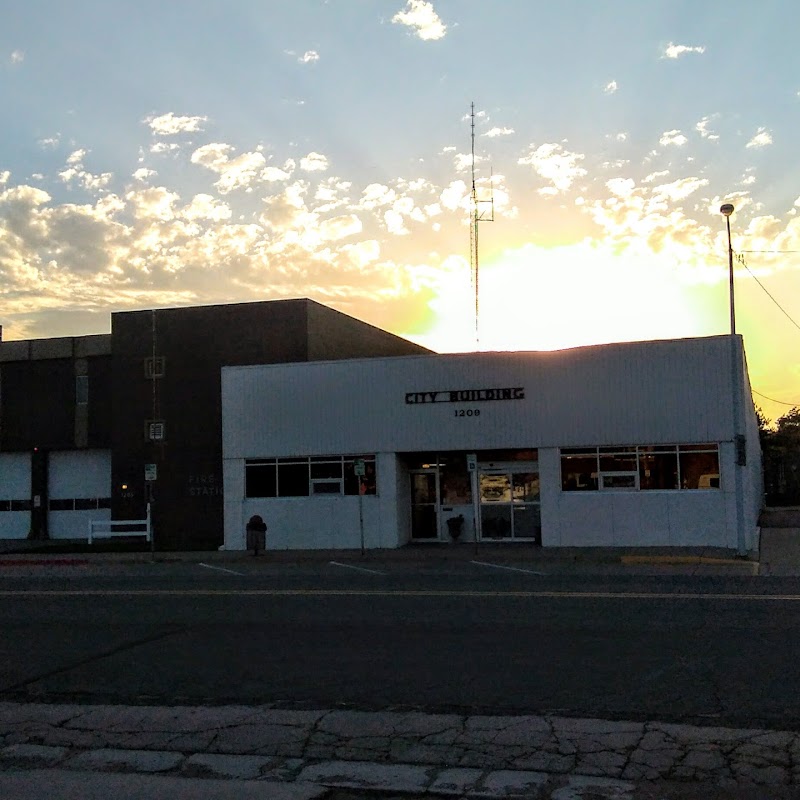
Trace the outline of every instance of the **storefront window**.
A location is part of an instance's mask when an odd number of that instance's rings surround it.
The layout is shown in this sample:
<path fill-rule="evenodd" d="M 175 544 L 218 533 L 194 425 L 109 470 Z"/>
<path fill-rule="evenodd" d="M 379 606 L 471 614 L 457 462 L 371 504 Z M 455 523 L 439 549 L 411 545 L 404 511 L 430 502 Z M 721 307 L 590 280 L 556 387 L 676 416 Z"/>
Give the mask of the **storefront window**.
<path fill-rule="evenodd" d="M 465 454 L 449 455 L 440 456 L 440 487 L 442 504 L 448 506 L 472 504 L 472 496 L 470 475 L 467 469 Z"/>
<path fill-rule="evenodd" d="M 562 491 L 578 491 L 597 490 L 598 460 L 596 449 L 589 453 L 585 450 L 562 449 L 561 467 Z"/>
<path fill-rule="evenodd" d="M 340 458 L 335 461 L 327 461 L 320 459 L 315 459 L 311 458 L 311 476 L 312 480 L 318 479 L 333 478 L 341 479 L 342 475 L 342 462 Z"/>
<path fill-rule="evenodd" d="M 674 447 L 667 450 L 663 450 L 657 447 L 640 448 L 639 459 L 639 484 L 641 490 L 674 490 L 678 488 L 677 453 Z"/>
<path fill-rule="evenodd" d="M 354 457 L 347 457 L 344 462 L 344 495 L 375 495 L 377 490 L 376 483 L 376 477 L 375 456 L 356 456 Z M 363 477 L 359 478 L 355 473 L 355 463 L 359 461 L 364 461 L 365 473 Z"/>
<path fill-rule="evenodd" d="M 639 490 L 718 489 L 720 485 L 718 445 L 714 444 L 682 444 L 678 445 L 653 445 L 587 448 L 562 448 L 561 455 L 562 491 L 599 490 Z"/>
<path fill-rule="evenodd" d="M 309 465 L 307 460 L 299 463 L 290 460 L 278 459 L 278 497 L 309 496 Z"/>
<path fill-rule="evenodd" d="M 513 499 L 514 503 L 533 502 L 539 502 L 540 498 L 540 483 L 538 473 L 512 473 Z"/>
<path fill-rule="evenodd" d="M 679 456 L 681 483 L 681 489 L 716 489 L 720 488 L 719 459 L 717 451 L 701 451 L 699 446 L 680 446 L 679 451 Z"/>
<path fill-rule="evenodd" d="M 335 456 L 259 459 L 247 460 L 245 467 L 245 497 L 289 497 L 338 494 L 351 495 L 376 495 L 376 472 L 374 455 L 358 456 Z M 355 473 L 356 461 L 364 461 L 364 475 L 360 478 Z"/>
<path fill-rule="evenodd" d="M 270 463 L 247 463 L 245 473 L 245 493 L 247 497 L 276 497 L 276 466 L 274 460 Z"/>
<path fill-rule="evenodd" d="M 488 474 L 481 474 L 480 479 L 480 495 L 482 503 L 491 503 L 500 502 L 507 503 L 511 501 L 511 483 L 509 474 L 496 475 Z"/>

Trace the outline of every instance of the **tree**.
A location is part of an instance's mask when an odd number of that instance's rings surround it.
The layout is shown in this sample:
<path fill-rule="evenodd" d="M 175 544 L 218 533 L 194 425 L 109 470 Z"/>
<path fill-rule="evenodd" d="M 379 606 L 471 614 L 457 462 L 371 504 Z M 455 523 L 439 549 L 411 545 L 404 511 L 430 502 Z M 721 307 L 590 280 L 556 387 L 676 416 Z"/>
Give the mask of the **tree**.
<path fill-rule="evenodd" d="M 774 429 L 762 427 L 763 414 L 757 409 L 764 467 L 764 481 L 768 505 L 800 505 L 800 408 L 795 407 L 776 420 Z"/>

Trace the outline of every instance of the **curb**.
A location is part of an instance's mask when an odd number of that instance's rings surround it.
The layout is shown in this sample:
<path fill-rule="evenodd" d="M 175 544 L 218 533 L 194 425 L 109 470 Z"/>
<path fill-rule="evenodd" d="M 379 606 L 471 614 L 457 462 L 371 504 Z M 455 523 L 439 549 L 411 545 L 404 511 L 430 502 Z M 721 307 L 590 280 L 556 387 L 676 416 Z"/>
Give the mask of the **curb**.
<path fill-rule="evenodd" d="M 741 566 L 745 565 L 758 566 L 759 562 L 745 557 L 732 559 L 697 556 L 668 556 L 629 555 L 620 557 L 620 563 L 628 565 L 641 564 L 689 565 L 700 565 Z"/>
<path fill-rule="evenodd" d="M 630 781 L 599 776 L 554 774 L 527 770 L 465 768 L 403 763 L 383 763 L 337 760 L 320 761 L 243 755 L 190 754 L 159 751 L 105 749 L 90 750 L 19 744 L 0 749 L 0 788 L 5 776 L 40 770 L 53 770 L 63 774 L 89 774 L 106 773 L 162 777 L 186 781 L 210 779 L 260 785 L 274 797 L 273 791 L 281 787 L 292 788 L 291 797 L 314 798 L 336 789 L 363 792 L 398 795 L 496 799 L 514 797 L 526 798 L 585 797 L 613 800 L 630 800 L 637 785 Z"/>

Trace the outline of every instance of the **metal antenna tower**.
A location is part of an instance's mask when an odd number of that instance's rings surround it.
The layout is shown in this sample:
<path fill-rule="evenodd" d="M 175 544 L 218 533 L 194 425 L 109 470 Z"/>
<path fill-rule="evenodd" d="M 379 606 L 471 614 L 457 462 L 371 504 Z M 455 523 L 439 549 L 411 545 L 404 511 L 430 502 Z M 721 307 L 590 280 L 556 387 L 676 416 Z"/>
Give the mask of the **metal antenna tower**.
<path fill-rule="evenodd" d="M 490 198 L 482 200 L 478 199 L 475 171 L 475 118 L 474 101 L 471 105 L 471 190 L 470 213 L 470 266 L 475 295 L 475 328 L 476 350 L 479 349 L 480 340 L 479 319 L 479 222 L 494 222 L 493 182 L 493 176 L 490 171 Z"/>

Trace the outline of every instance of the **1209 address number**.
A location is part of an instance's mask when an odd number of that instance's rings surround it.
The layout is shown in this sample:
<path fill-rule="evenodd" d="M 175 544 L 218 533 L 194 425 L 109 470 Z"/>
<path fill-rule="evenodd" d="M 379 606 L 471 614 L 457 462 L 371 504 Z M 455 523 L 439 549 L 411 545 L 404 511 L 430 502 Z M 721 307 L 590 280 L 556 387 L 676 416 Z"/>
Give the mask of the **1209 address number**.
<path fill-rule="evenodd" d="M 480 409 L 458 409 L 454 411 L 454 416 L 458 418 L 469 417 L 476 417 L 480 415 Z"/>

